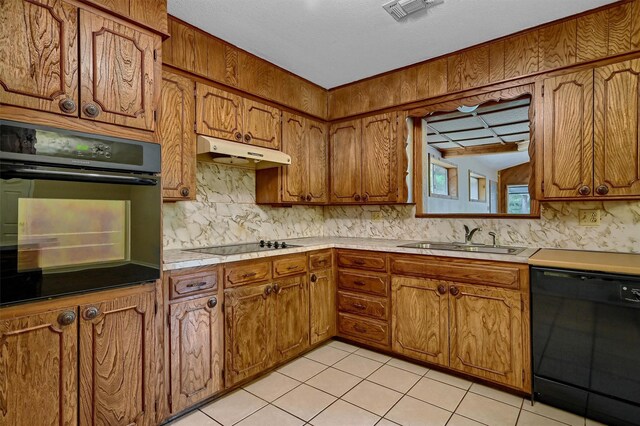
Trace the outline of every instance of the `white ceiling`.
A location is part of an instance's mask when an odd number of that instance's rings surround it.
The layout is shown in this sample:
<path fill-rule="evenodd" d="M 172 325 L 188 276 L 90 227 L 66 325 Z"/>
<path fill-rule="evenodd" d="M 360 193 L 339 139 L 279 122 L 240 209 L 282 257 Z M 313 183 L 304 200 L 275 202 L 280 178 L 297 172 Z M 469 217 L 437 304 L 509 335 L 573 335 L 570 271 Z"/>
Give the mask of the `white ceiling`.
<path fill-rule="evenodd" d="M 540 24 L 613 2 L 609 0 L 445 0 L 444 4 L 410 15 L 404 22 L 397 22 L 383 10 L 382 5 L 387 0 L 168 0 L 169 13 L 216 36 L 326 88 L 330 88 L 448 53 Z"/>

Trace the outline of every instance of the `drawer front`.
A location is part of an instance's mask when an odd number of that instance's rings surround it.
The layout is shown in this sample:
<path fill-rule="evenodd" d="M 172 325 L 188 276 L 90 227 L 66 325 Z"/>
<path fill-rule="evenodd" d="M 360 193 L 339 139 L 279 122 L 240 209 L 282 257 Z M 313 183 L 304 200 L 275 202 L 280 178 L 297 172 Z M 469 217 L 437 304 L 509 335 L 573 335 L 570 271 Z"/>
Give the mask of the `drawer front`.
<path fill-rule="evenodd" d="M 263 281 L 271 279 L 271 262 L 257 262 L 246 264 L 232 265 L 225 268 L 225 287 L 231 287 L 250 283 Z"/>
<path fill-rule="evenodd" d="M 332 267 L 332 256 L 330 251 L 314 254 L 309 255 L 309 264 L 311 271 L 316 270 L 327 269 Z"/>
<path fill-rule="evenodd" d="M 389 336 L 388 329 L 388 324 L 384 322 L 380 322 L 359 317 L 343 313 L 338 313 L 338 327 L 339 333 L 344 335 L 349 336 L 383 345 L 388 345 Z"/>
<path fill-rule="evenodd" d="M 363 274 L 344 271 L 338 271 L 338 287 L 341 289 L 367 293 L 384 296 L 386 296 L 388 292 L 388 284 L 386 275 Z"/>
<path fill-rule="evenodd" d="M 198 273 L 170 276 L 169 279 L 169 289 L 170 299 L 177 299 L 183 297 L 191 296 L 214 291 L 217 290 L 218 284 L 218 278 L 216 270 Z"/>
<path fill-rule="evenodd" d="M 515 289 L 519 289 L 521 278 L 521 271 L 526 273 L 527 265 L 506 265 L 502 263 L 482 262 L 473 263 L 467 260 L 463 261 L 456 259 L 447 260 L 426 257 L 421 259 L 409 258 L 391 258 L 391 270 L 392 274 L 423 277 L 444 280 L 496 286 Z"/>
<path fill-rule="evenodd" d="M 382 299 L 347 293 L 340 291 L 338 294 L 338 309 L 339 311 L 362 315 L 382 320 L 388 320 L 388 303 L 387 299 Z"/>
<path fill-rule="evenodd" d="M 289 257 L 276 260 L 273 263 L 273 277 L 276 278 L 285 276 L 294 275 L 306 272 L 307 268 L 307 260 L 305 255 L 300 255 L 302 256 Z"/>
<path fill-rule="evenodd" d="M 386 254 L 382 253 L 360 252 L 350 252 L 340 251 L 338 254 L 338 264 L 340 267 L 362 269 L 372 271 L 386 272 Z"/>

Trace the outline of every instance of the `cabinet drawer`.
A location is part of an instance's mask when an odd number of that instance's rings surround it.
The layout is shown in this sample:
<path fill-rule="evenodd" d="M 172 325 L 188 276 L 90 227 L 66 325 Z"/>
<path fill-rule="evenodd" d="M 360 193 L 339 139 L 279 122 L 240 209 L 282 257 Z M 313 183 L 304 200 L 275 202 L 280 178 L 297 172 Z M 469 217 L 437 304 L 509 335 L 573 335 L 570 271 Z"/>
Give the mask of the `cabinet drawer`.
<path fill-rule="evenodd" d="M 225 268 L 225 287 L 231 287 L 249 283 L 263 281 L 271 279 L 271 262 L 257 262 L 253 263 L 231 265 Z"/>
<path fill-rule="evenodd" d="M 289 257 L 280 259 L 273 261 L 273 277 L 275 278 L 292 275 L 303 273 L 307 270 L 306 266 L 307 262 L 306 259 L 306 255 L 299 255 L 301 256 Z"/>
<path fill-rule="evenodd" d="M 332 256 L 331 251 L 327 251 L 327 252 L 312 254 L 309 257 L 309 265 L 311 270 L 317 270 L 331 268 L 332 266 Z"/>
<path fill-rule="evenodd" d="M 170 299 L 176 299 L 189 296 L 196 295 L 217 290 L 218 282 L 217 270 L 212 271 L 205 271 L 197 273 L 178 275 L 173 275 L 169 277 L 169 289 Z"/>
<path fill-rule="evenodd" d="M 343 313 L 338 313 L 338 329 L 339 333 L 344 335 L 349 336 L 383 345 L 388 345 L 388 324 L 385 322 L 380 322 L 359 317 Z"/>
<path fill-rule="evenodd" d="M 338 310 L 344 312 L 367 316 L 378 319 L 385 320 L 388 318 L 388 304 L 387 299 L 382 299 L 347 293 L 340 291 L 338 294 Z"/>
<path fill-rule="evenodd" d="M 418 258 L 391 258 L 391 274 L 414 276 L 469 283 L 474 284 L 481 284 L 516 289 L 520 287 L 521 271 L 525 273 L 528 269 L 526 265 L 509 264 L 480 261 L 472 262 L 468 260 L 430 258 L 426 257 Z"/>
<path fill-rule="evenodd" d="M 387 275 L 379 275 L 359 273 L 355 273 L 344 271 L 338 271 L 338 287 L 342 289 L 368 293 L 385 296 L 387 295 Z"/>
<path fill-rule="evenodd" d="M 350 252 L 340 251 L 338 254 L 338 264 L 340 267 L 362 269 L 372 271 L 386 272 L 386 255 L 383 253 L 359 252 Z"/>

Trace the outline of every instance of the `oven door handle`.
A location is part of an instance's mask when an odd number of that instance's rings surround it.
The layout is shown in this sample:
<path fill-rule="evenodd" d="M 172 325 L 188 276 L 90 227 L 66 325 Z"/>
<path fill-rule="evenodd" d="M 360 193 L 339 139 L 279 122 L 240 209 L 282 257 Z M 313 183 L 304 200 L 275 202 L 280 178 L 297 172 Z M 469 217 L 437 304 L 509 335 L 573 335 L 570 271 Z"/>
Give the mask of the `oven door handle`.
<path fill-rule="evenodd" d="M 139 185 L 154 186 L 158 184 L 158 179 L 133 176 L 127 176 L 90 172 L 81 172 L 54 170 L 31 168 L 23 168 L 19 169 L 10 169 L 2 171 L 2 177 L 13 178 L 53 180 L 73 181 L 99 183 L 125 184 L 132 185 Z"/>

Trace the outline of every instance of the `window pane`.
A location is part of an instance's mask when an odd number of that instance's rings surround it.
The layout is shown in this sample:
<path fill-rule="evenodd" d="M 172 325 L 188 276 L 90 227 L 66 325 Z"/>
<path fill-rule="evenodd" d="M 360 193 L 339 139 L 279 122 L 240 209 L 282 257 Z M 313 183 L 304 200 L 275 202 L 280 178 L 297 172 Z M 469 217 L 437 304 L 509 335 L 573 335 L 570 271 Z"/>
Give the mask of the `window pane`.
<path fill-rule="evenodd" d="M 512 185 L 508 186 L 507 201 L 507 213 L 512 214 L 530 214 L 530 196 L 528 192 L 528 185 Z"/>
<path fill-rule="evenodd" d="M 431 193 L 439 195 L 449 195 L 448 184 L 448 169 L 439 165 L 431 163 Z"/>
<path fill-rule="evenodd" d="M 475 177 L 471 176 L 473 177 L 470 177 L 470 189 L 469 187 L 470 193 L 470 200 L 479 200 L 479 179 Z"/>

